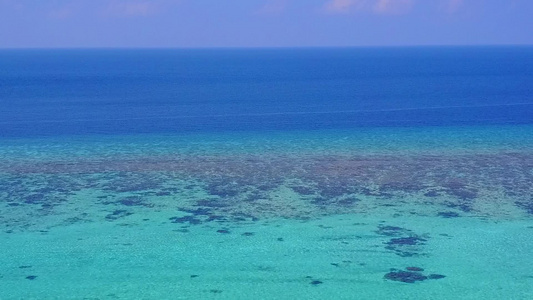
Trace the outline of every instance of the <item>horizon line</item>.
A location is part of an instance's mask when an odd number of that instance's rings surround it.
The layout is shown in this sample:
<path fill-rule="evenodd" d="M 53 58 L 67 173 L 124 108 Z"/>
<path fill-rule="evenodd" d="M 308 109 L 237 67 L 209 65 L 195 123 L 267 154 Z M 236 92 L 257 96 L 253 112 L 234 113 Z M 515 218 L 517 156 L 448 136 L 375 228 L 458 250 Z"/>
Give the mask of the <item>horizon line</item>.
<path fill-rule="evenodd" d="M 275 50 L 290 49 L 352 49 L 375 48 L 470 48 L 493 47 L 533 47 L 533 44 L 456 44 L 452 45 L 448 44 L 441 44 L 419 45 L 413 44 L 415 45 L 368 45 L 346 46 L 278 46 L 204 46 L 196 47 L 150 46 L 90 46 L 78 47 L 72 46 L 50 47 L 0 47 L 0 51 L 7 50 L 227 50 L 236 49 L 250 50 L 271 49 Z"/>

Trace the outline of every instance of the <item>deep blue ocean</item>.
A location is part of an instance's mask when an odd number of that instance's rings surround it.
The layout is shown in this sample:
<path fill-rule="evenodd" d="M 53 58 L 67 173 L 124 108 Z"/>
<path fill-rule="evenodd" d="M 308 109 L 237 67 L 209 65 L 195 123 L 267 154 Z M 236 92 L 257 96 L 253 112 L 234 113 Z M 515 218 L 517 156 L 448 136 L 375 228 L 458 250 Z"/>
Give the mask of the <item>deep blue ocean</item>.
<path fill-rule="evenodd" d="M 516 124 L 533 123 L 533 47 L 409 47 L 403 48 L 290 49 L 130 50 L 0 50 L 0 136 L 13 136 L 161 133 L 192 131 L 279 130 L 398 126 Z"/>

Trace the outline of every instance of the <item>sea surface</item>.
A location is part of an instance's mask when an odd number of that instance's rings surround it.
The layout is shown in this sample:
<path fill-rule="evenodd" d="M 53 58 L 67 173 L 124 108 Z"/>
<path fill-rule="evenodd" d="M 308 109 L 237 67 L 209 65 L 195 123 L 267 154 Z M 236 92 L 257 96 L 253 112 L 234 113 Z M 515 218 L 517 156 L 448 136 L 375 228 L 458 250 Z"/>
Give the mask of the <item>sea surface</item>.
<path fill-rule="evenodd" d="M 0 50 L 0 272 L 0 299 L 532 299 L 533 283 L 533 47 L 499 47 L 312 48 L 306 49 L 56 49 Z"/>

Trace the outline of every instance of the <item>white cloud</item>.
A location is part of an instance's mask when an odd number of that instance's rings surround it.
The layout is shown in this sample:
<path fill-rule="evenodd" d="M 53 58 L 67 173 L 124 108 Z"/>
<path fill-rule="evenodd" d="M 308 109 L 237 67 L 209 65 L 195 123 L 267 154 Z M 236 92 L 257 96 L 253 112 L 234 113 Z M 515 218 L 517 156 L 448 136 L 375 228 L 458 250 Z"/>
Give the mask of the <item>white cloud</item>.
<path fill-rule="evenodd" d="M 365 8 L 369 1 L 367 0 L 331 0 L 326 3 L 324 7 L 327 12 L 334 13 L 347 13 L 354 10 L 361 10 Z"/>
<path fill-rule="evenodd" d="M 414 0 L 377 0 L 373 7 L 374 11 L 379 14 L 401 14 L 409 12 L 413 4 Z"/>
<path fill-rule="evenodd" d="M 359 11 L 377 14 L 400 14 L 407 13 L 411 8 L 415 0 L 328 0 L 324 6 L 324 10 L 329 13 L 347 13 Z"/>
<path fill-rule="evenodd" d="M 463 0 L 448 0 L 446 4 L 446 11 L 452 13 L 458 10 L 463 4 Z"/>
<path fill-rule="evenodd" d="M 287 0 L 269 0 L 255 12 L 258 14 L 265 15 L 275 15 L 283 13 L 286 9 L 287 5 Z"/>

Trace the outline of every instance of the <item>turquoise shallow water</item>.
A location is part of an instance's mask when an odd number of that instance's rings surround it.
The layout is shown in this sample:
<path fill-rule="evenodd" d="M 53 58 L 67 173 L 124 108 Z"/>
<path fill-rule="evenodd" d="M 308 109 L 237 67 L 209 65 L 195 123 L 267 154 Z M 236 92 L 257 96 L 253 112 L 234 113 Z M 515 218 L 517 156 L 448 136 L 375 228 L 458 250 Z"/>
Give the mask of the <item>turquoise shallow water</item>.
<path fill-rule="evenodd" d="M 4 139 L 0 147 L 0 249 L 4 254 L 0 259 L 0 299 L 258 299 L 527 299 L 533 292 L 533 273 L 529 266 L 533 241 L 532 203 L 533 161 L 533 128 L 527 124 L 505 126 L 368 128 L 351 130 L 240 132 L 211 134 L 80 136 Z"/>
<path fill-rule="evenodd" d="M 191 155 L 226 155 L 239 154 L 282 155 L 293 154 L 301 156 L 307 153 L 311 155 L 322 154 L 371 154 L 434 153 L 501 152 L 505 151 L 514 152 L 530 151 L 533 146 L 532 134 L 533 125 L 491 125 L 493 126 L 390 127 L 289 131 L 280 130 L 264 131 L 240 131 L 152 134 L 108 135 L 80 135 L 49 137 L 35 137 L 3 138 L 0 154 L 4 159 L 13 161 L 52 160 L 113 157 L 117 159 L 131 157 Z"/>

